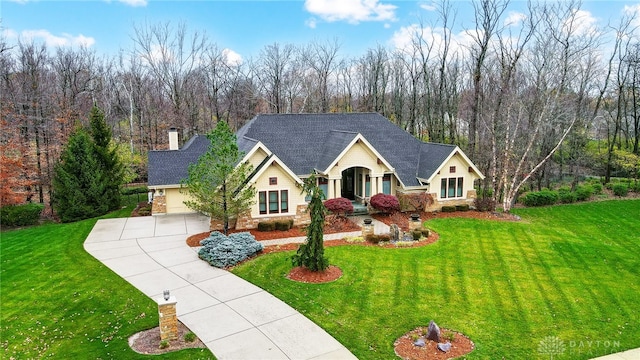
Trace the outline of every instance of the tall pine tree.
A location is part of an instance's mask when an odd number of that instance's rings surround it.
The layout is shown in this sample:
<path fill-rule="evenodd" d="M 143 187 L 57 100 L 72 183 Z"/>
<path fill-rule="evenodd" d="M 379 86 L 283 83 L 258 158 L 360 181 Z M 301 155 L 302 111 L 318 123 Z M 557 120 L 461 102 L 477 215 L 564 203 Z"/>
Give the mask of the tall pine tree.
<path fill-rule="evenodd" d="M 95 156 L 104 173 L 103 181 L 105 190 L 103 196 L 103 200 L 106 204 L 109 210 L 114 210 L 120 207 L 121 201 L 120 188 L 122 184 L 124 175 L 124 168 L 118 157 L 116 147 L 111 144 L 112 134 L 105 121 L 103 112 L 98 107 L 94 105 L 90 113 L 90 133 L 92 137 L 94 145 Z"/>
<path fill-rule="evenodd" d="M 300 245 L 295 255 L 292 256 L 292 262 L 294 266 L 301 266 L 315 272 L 323 271 L 329 267 L 329 260 L 324 256 L 323 231 L 327 211 L 322 200 L 324 197 L 322 190 L 318 186 L 316 182 L 316 177 L 313 175 L 305 180 L 303 191 L 311 197 L 308 207 L 311 222 L 307 229 L 306 241 Z"/>
<path fill-rule="evenodd" d="M 108 204 L 102 200 L 106 189 L 104 182 L 105 174 L 96 157 L 94 144 L 90 137 L 85 130 L 79 128 L 69 139 L 61 155 L 60 162 L 55 165 L 53 183 L 53 208 L 63 222 L 70 222 L 105 214 L 109 209 Z"/>

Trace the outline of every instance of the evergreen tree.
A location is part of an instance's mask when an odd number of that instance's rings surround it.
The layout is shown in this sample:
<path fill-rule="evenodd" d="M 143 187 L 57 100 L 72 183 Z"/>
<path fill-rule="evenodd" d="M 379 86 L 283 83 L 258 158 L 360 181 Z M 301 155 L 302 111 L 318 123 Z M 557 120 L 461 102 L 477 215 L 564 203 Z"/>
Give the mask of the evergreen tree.
<path fill-rule="evenodd" d="M 54 167 L 53 190 L 53 208 L 63 222 L 69 222 L 97 216 L 104 214 L 109 211 L 108 204 L 102 201 L 105 191 L 104 172 L 96 158 L 94 145 L 87 132 L 79 128 L 69 139 L 61 155 L 60 162 Z"/>
<path fill-rule="evenodd" d="M 187 206 L 197 211 L 207 214 L 213 219 L 222 220 L 224 235 L 228 234 L 229 226 L 229 220 L 233 217 L 248 211 L 255 201 L 256 192 L 254 187 L 248 184 L 248 178 L 252 171 L 252 165 L 248 163 L 239 163 L 244 155 L 239 150 L 235 135 L 224 121 L 219 121 L 216 126 L 206 137 L 211 141 L 208 151 L 201 156 L 196 163 L 190 165 L 188 169 L 188 178 L 183 180 L 182 185 L 193 200 L 184 201 Z"/>
<path fill-rule="evenodd" d="M 103 202 L 107 205 L 109 210 L 114 210 L 120 207 L 121 199 L 120 188 L 122 184 L 124 176 L 124 168 L 118 156 L 116 147 L 111 145 L 112 134 L 105 121 L 103 112 L 98 107 L 94 105 L 90 113 L 90 132 L 94 145 L 95 156 L 104 173 L 104 193 Z"/>
<path fill-rule="evenodd" d="M 303 192 L 306 192 L 310 198 L 310 202 L 308 208 L 310 214 L 311 222 L 307 229 L 307 235 L 305 243 L 301 244 L 292 259 L 293 266 L 302 266 L 312 271 L 323 271 L 329 267 L 329 260 L 324 256 L 323 231 L 325 219 L 327 211 L 322 200 L 324 197 L 322 190 L 317 186 L 316 177 L 313 175 L 306 179 L 303 188 Z"/>

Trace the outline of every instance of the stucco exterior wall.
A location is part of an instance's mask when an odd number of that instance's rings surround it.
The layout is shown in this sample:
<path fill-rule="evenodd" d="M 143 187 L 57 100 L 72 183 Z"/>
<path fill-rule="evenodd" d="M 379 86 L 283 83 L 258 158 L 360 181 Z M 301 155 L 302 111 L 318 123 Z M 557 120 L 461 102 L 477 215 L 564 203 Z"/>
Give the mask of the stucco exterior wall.
<path fill-rule="evenodd" d="M 470 190 L 475 194 L 474 183 L 480 177 L 474 172 L 469 170 L 470 163 L 469 165 L 461 155 L 457 154 L 448 160 L 431 182 L 429 189 L 434 196 L 434 200 L 441 203 L 441 205 L 455 205 L 456 202 L 462 199 L 467 199 Z M 452 198 L 448 197 L 441 197 L 441 180 L 444 178 L 459 178 L 463 177 L 463 186 L 462 197 L 456 196 Z M 450 173 L 450 167 L 455 166 L 455 173 Z"/>
<path fill-rule="evenodd" d="M 337 165 L 330 169 L 329 174 L 329 178 L 337 178 L 341 177 L 342 171 L 352 167 L 364 167 L 370 169 L 373 175 L 378 175 L 382 176 L 382 174 L 390 170 L 382 161 L 378 162 L 377 156 L 363 143 L 359 141 L 346 151 L 338 160 Z"/>

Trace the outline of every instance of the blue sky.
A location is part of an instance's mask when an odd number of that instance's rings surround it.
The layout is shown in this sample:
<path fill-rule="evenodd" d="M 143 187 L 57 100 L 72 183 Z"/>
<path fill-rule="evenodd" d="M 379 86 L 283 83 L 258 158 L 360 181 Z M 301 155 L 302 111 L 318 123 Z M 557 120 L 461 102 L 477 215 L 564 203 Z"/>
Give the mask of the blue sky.
<path fill-rule="evenodd" d="M 397 47 L 416 24 L 431 25 L 437 19 L 432 1 L 340 0 L 299 0 L 261 1 L 238 0 L 234 1 L 212 0 L 186 1 L 164 0 L 94 0 L 72 1 L 36 0 L 0 0 L 0 14 L 2 31 L 9 42 L 15 42 L 19 38 L 43 41 L 52 47 L 86 44 L 101 54 L 116 54 L 119 49 L 131 49 L 134 25 L 141 26 L 169 21 L 174 24 L 184 21 L 190 31 L 204 32 L 221 49 L 228 49 L 244 59 L 257 56 L 264 46 L 274 43 L 307 44 L 314 40 L 323 41 L 338 39 L 341 55 L 357 56 L 378 45 Z M 603 25 L 612 20 L 616 23 L 623 11 L 640 10 L 640 1 L 600 1 L 588 0 L 583 3 L 584 23 Z M 464 27 L 473 27 L 472 5 L 469 1 L 455 0 L 451 2 L 457 11 L 457 27 L 453 33 L 461 33 Z M 507 13 L 517 14 L 527 4 L 523 1 L 513 1 Z"/>

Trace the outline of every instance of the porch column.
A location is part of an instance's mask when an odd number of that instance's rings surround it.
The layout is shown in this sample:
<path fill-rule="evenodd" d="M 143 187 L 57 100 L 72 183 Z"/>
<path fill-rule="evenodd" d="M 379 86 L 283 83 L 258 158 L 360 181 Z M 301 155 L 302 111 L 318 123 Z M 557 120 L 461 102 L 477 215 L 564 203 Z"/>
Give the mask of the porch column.
<path fill-rule="evenodd" d="M 377 188 L 376 193 L 381 193 L 383 192 L 382 181 L 382 176 L 378 176 L 376 179 Z"/>
<path fill-rule="evenodd" d="M 336 197 L 340 197 L 342 196 L 341 191 L 341 185 L 342 179 L 336 179 L 335 181 L 334 179 L 335 185 L 335 191 Z"/>
<path fill-rule="evenodd" d="M 363 200 L 366 196 L 366 175 L 363 171 L 362 178 L 362 195 L 361 193 Z"/>
<path fill-rule="evenodd" d="M 328 190 L 328 194 L 326 194 L 327 198 L 327 199 L 331 199 L 335 197 L 333 196 L 334 192 L 334 181 L 330 179 L 329 180 L 327 186 Z"/>

